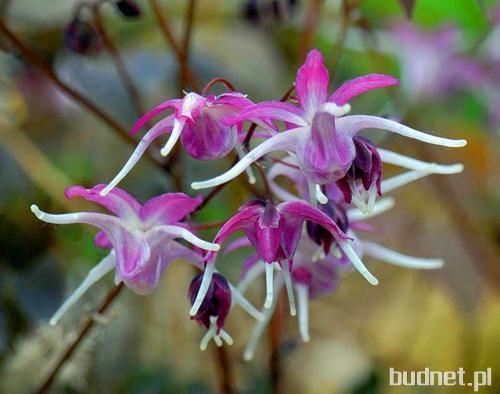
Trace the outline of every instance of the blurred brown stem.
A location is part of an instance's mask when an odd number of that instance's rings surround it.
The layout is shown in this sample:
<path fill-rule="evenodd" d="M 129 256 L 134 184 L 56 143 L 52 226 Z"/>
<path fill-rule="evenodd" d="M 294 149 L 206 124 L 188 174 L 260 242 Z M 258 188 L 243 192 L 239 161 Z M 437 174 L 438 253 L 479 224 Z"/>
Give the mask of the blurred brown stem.
<path fill-rule="evenodd" d="M 119 76 L 129 96 L 137 116 L 142 116 L 145 112 L 137 89 L 125 65 L 122 57 L 117 47 L 107 32 L 103 20 L 100 9 L 100 3 L 94 3 L 92 8 L 94 23 L 101 38 L 104 47 L 110 55 Z"/>
<path fill-rule="evenodd" d="M 0 30 L 17 49 L 21 54 L 31 65 L 35 67 L 47 77 L 54 84 L 67 95 L 106 124 L 117 133 L 120 137 L 131 145 L 135 146 L 135 142 L 129 135 L 126 129 L 91 101 L 75 90 L 59 79 L 51 68 L 40 55 L 35 52 L 19 37 L 7 26 L 4 20 L 0 17 Z"/>
<path fill-rule="evenodd" d="M 170 24 L 165 14 L 162 10 L 157 0 L 149 0 L 150 5 L 152 9 L 158 25 L 166 42 L 170 45 L 177 59 L 179 66 L 183 60 L 183 54 L 182 49 L 177 42 L 173 34 L 171 29 Z M 199 86 L 193 73 L 187 64 L 186 66 L 186 77 L 188 82 L 197 90 L 199 90 Z"/>
<path fill-rule="evenodd" d="M 232 394 L 235 392 L 234 387 L 230 357 L 226 347 L 222 346 L 222 347 L 215 347 L 217 362 L 219 369 L 221 391 L 219 392 L 226 394 Z"/>
<path fill-rule="evenodd" d="M 97 321 L 91 316 L 89 316 L 82 326 L 77 337 L 66 349 L 63 353 L 59 361 L 49 374 L 46 379 L 37 391 L 38 394 L 47 393 L 54 381 L 58 373 L 66 362 L 69 360 L 75 351 L 89 333 Z M 97 311 L 98 314 L 104 314 L 115 299 L 120 293 L 124 287 L 123 281 L 120 284 L 112 288 L 107 294 Z"/>
<path fill-rule="evenodd" d="M 323 0 L 311 0 L 307 3 L 309 7 L 306 13 L 303 30 L 299 46 L 299 59 L 302 61 L 305 57 L 313 42 L 316 29 L 321 13 L 321 9 L 323 4 Z"/>
<path fill-rule="evenodd" d="M 282 367 L 280 351 L 281 343 L 281 334 L 283 329 L 284 317 L 281 293 L 280 295 L 279 293 L 276 310 L 271 319 L 269 329 L 269 334 L 271 349 L 270 348 L 269 370 L 271 389 L 271 393 L 276 394 L 280 394 L 284 393 Z"/>
<path fill-rule="evenodd" d="M 182 49 L 181 51 L 182 55 L 180 61 L 180 89 L 181 91 L 187 87 L 188 76 L 189 58 L 189 51 L 191 42 L 192 32 L 194 24 L 195 11 L 197 0 L 189 0 L 188 8 L 187 9 L 185 19 L 185 28 L 182 43 Z"/>

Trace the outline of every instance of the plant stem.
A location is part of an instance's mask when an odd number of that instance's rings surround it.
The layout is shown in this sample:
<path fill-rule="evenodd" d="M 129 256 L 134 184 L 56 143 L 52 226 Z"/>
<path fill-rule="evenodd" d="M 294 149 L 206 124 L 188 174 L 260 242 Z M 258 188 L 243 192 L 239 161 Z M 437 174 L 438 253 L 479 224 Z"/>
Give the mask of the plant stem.
<path fill-rule="evenodd" d="M 283 329 L 283 309 L 281 293 L 280 292 L 276 310 L 271 319 L 269 330 L 269 334 L 271 349 L 269 363 L 269 371 L 271 386 L 271 393 L 276 394 L 280 394 L 284 392 L 283 387 L 281 357 L 280 353 L 281 341 L 281 333 Z"/>
<path fill-rule="evenodd" d="M 125 65 L 122 57 L 117 47 L 107 32 L 103 20 L 100 9 L 100 3 L 94 3 L 92 8 L 94 23 L 101 38 L 104 47 L 110 55 L 119 76 L 128 94 L 138 117 L 143 115 L 146 112 L 142 104 L 138 91 Z"/>
<path fill-rule="evenodd" d="M 180 89 L 181 91 L 187 87 L 188 75 L 189 56 L 189 52 L 191 41 L 192 33 L 194 22 L 195 11 L 197 0 L 189 0 L 187 11 L 185 17 L 185 27 L 181 50 L 182 54 L 180 65 Z"/>
<path fill-rule="evenodd" d="M 166 16 L 163 12 L 157 0 L 149 0 L 149 3 L 152 9 L 159 27 L 165 40 L 170 46 L 174 52 L 177 59 L 179 66 L 182 62 L 183 56 L 182 50 L 175 38 L 173 34 L 171 29 L 170 24 Z M 199 90 L 199 85 L 193 73 L 187 64 L 186 67 L 186 76 L 189 83 L 191 85 L 197 90 Z"/>
<path fill-rule="evenodd" d="M 4 20 L 0 17 L 0 30 L 18 50 L 27 61 L 41 72 L 54 84 L 67 95 L 106 124 L 117 133 L 120 137 L 131 145 L 135 146 L 135 142 L 129 135 L 126 129 L 91 101 L 59 79 L 51 68 L 40 55 L 35 52 L 19 37 L 7 26 Z"/>
<path fill-rule="evenodd" d="M 223 347 L 217 347 L 215 348 L 217 360 L 217 363 L 219 367 L 220 383 L 221 389 L 221 393 L 228 394 L 233 394 L 235 391 L 233 387 L 234 386 L 232 372 L 231 361 L 226 347 L 222 346 Z"/>
<path fill-rule="evenodd" d="M 81 328 L 79 333 L 75 340 L 71 343 L 69 345 L 63 353 L 59 361 L 51 371 L 46 379 L 37 391 L 38 394 L 47 393 L 54 381 L 58 373 L 66 362 L 69 360 L 75 351 L 89 333 L 97 321 L 90 315 L 85 321 Z M 124 287 L 123 281 L 120 284 L 112 288 L 107 294 L 97 311 L 98 314 L 103 314 L 110 306 L 115 299 L 120 293 Z"/>

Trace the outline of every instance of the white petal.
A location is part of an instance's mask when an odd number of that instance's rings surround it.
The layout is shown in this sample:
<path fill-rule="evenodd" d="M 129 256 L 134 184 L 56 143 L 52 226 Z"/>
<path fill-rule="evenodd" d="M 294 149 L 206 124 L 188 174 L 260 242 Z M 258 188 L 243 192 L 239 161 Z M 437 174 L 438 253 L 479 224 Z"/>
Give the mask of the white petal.
<path fill-rule="evenodd" d="M 377 278 L 371 274 L 363 263 L 357 255 L 349 243 L 349 241 L 338 239 L 337 238 L 337 242 L 344 253 L 349 260 L 353 265 L 363 276 L 370 284 L 374 285 L 378 285 L 379 282 Z"/>
<path fill-rule="evenodd" d="M 83 295 L 89 288 L 103 277 L 115 267 L 115 255 L 113 250 L 99 263 L 93 268 L 90 271 L 86 277 L 80 285 L 70 296 L 54 314 L 49 321 L 50 325 L 56 325 L 61 318 Z"/>
<path fill-rule="evenodd" d="M 435 163 L 427 162 L 409 157 L 381 148 L 377 148 L 383 162 L 399 166 L 413 170 L 422 171 L 439 174 L 455 174 L 463 171 L 463 165 L 459 163 L 448 165 L 443 165 Z"/>
<path fill-rule="evenodd" d="M 206 265 L 202 280 L 195 300 L 189 314 L 194 317 L 197 313 L 208 291 L 213 275 L 215 268 L 215 264 L 211 263 Z"/>
<path fill-rule="evenodd" d="M 391 209 L 395 204 L 395 200 L 391 197 L 385 197 L 375 202 L 371 213 L 367 214 L 362 211 L 358 209 L 349 209 L 347 213 L 349 221 L 358 221 L 367 219 L 376 216 L 385 212 Z"/>
<path fill-rule="evenodd" d="M 255 148 L 245 156 L 234 166 L 225 173 L 206 181 L 192 183 L 191 186 L 194 189 L 202 189 L 217 186 L 233 179 L 243 172 L 254 162 L 269 152 L 277 150 L 294 150 L 296 140 L 303 128 L 299 128 L 279 133 L 265 141 Z"/>
<path fill-rule="evenodd" d="M 408 268 L 423 269 L 436 269 L 440 268 L 444 265 L 444 261 L 441 259 L 435 259 L 421 258 L 409 256 L 400 253 L 372 242 L 364 241 L 362 243 L 363 251 L 367 254 L 388 263 Z"/>
<path fill-rule="evenodd" d="M 428 134 L 411 128 L 394 121 L 374 116 L 364 115 L 353 115 L 340 118 L 336 120 L 338 130 L 344 128 L 345 130 L 353 135 L 362 129 L 370 128 L 387 130 L 404 136 L 431 144 L 452 147 L 462 147 L 466 145 L 467 141 L 462 139 L 458 140 L 449 139 Z"/>
<path fill-rule="evenodd" d="M 175 145 L 180 136 L 185 124 L 186 120 L 184 118 L 179 120 L 177 119 L 174 120 L 174 126 L 170 136 L 164 146 L 161 150 L 160 152 L 163 157 L 164 155 L 164 157 L 168 155 Z"/>
<path fill-rule="evenodd" d="M 307 285 L 299 284 L 295 287 L 297 288 L 298 307 L 299 330 L 302 340 L 305 342 L 309 342 L 310 338 L 309 333 L 309 329 L 308 308 L 309 290 Z"/>

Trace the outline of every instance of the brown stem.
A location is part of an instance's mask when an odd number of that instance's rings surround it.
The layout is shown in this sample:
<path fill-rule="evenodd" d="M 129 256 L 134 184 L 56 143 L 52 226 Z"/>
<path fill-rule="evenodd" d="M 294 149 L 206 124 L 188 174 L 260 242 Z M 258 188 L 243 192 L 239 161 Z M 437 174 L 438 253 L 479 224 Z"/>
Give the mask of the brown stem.
<path fill-rule="evenodd" d="M 207 96 L 209 91 L 215 84 L 220 83 L 224 84 L 228 89 L 234 92 L 238 91 L 237 90 L 231 82 L 226 79 L 222 77 L 218 77 L 213 79 L 206 84 L 202 92 L 202 96 Z"/>
<path fill-rule="evenodd" d="M 303 32 L 301 36 L 301 40 L 299 50 L 299 54 L 300 60 L 305 59 L 307 52 L 311 47 L 314 38 L 314 34 L 317 26 L 318 26 L 319 18 L 321 14 L 321 9 L 323 4 L 323 0 L 310 0 L 309 5 L 309 9 L 306 14 L 304 25 Z"/>
<path fill-rule="evenodd" d="M 94 23 L 101 38 L 104 47 L 110 55 L 119 76 L 130 98 L 132 104 L 135 109 L 137 116 L 141 116 L 146 112 L 142 104 L 138 91 L 126 67 L 118 48 L 109 35 L 106 30 L 100 10 L 100 3 L 94 3 L 92 8 Z"/>
<path fill-rule="evenodd" d="M 278 302 L 275 313 L 272 316 L 269 328 L 269 334 L 271 349 L 269 363 L 269 370 L 271 386 L 271 392 L 274 394 L 280 394 L 284 392 L 281 359 L 280 353 L 281 341 L 281 333 L 283 329 L 284 317 L 281 293 L 277 302 Z"/>
<path fill-rule="evenodd" d="M 222 346 L 222 347 L 215 347 L 216 353 L 217 361 L 219 372 L 220 377 L 221 393 L 228 394 L 232 394 L 235 392 L 234 387 L 232 372 L 231 360 L 226 347 Z"/>
<path fill-rule="evenodd" d="M 188 86 L 186 86 L 188 79 L 189 55 L 189 51 L 191 42 L 192 33 L 194 22 L 195 11 L 196 5 L 196 0 L 190 0 L 188 6 L 185 18 L 185 27 L 183 39 L 182 44 L 182 55 L 180 65 L 180 91 Z"/>
<path fill-rule="evenodd" d="M 93 114 L 116 132 L 123 139 L 135 147 L 135 141 L 131 138 L 126 129 L 91 101 L 75 90 L 59 79 L 51 68 L 40 55 L 35 52 L 19 37 L 7 26 L 4 20 L 0 17 L 0 30 L 18 50 L 24 58 L 28 61 L 47 77 L 55 85 L 68 96 L 84 108 Z"/>
<path fill-rule="evenodd" d="M 90 332 L 97 321 L 90 315 L 83 324 L 77 337 L 66 349 L 63 353 L 59 361 L 50 373 L 46 379 L 37 391 L 38 394 L 47 393 L 54 381 L 58 373 L 66 362 L 70 359 L 74 352 Z M 123 281 L 120 284 L 112 288 L 105 297 L 97 311 L 98 314 L 103 314 L 110 306 L 115 299 L 120 293 L 124 287 Z"/>
<path fill-rule="evenodd" d="M 177 59 L 179 66 L 182 62 L 183 56 L 182 49 L 177 42 L 173 34 L 171 29 L 170 24 L 166 16 L 163 12 L 157 0 L 149 0 L 149 2 L 154 14 L 158 25 L 166 42 L 170 45 Z M 186 64 L 187 80 L 196 90 L 199 90 L 199 85 L 191 69 Z"/>

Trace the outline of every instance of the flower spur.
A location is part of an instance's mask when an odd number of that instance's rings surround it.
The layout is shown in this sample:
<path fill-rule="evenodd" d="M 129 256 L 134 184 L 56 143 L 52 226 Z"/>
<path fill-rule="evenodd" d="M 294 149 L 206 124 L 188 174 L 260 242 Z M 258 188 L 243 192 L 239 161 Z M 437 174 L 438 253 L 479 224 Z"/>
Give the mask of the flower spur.
<path fill-rule="evenodd" d="M 43 212 L 35 205 L 30 206 L 33 212 L 41 221 L 57 224 L 83 223 L 92 225 L 100 230 L 95 239 L 96 245 L 110 249 L 110 254 L 91 270 L 83 282 L 51 318 L 51 324 L 55 324 L 70 307 L 83 295 L 86 290 L 110 271 L 115 269 L 115 283 L 124 282 L 130 289 L 140 294 L 150 293 L 157 287 L 162 273 L 175 259 L 182 258 L 200 265 L 200 255 L 175 240 L 180 238 L 202 249 L 215 251 L 219 249 L 219 245 L 202 240 L 194 235 L 182 221 L 188 215 L 202 202 L 201 197 L 192 198 L 182 193 L 169 193 L 154 197 L 141 206 L 135 199 L 123 190 L 116 188 L 105 197 L 100 194 L 105 185 L 98 185 L 90 189 L 79 186 L 68 187 L 65 193 L 67 198 L 82 197 L 89 201 L 93 201 L 110 211 L 113 215 L 94 212 L 82 212 L 66 214 L 51 214 Z"/>
<path fill-rule="evenodd" d="M 345 116 L 350 110 L 349 100 L 365 92 L 378 88 L 396 85 L 398 81 L 389 75 L 373 74 L 347 81 L 328 98 L 328 71 L 324 65 L 321 53 L 317 50 L 313 50 L 308 54 L 305 64 L 298 70 L 295 86 L 301 107 L 292 104 L 272 101 L 255 104 L 243 109 L 239 115 L 225 120 L 231 124 L 239 124 L 244 121 L 252 121 L 269 130 L 269 121 L 283 121 L 287 129 L 274 135 L 256 147 L 225 173 L 207 181 L 191 183 L 192 189 L 199 189 L 211 187 L 225 183 L 242 173 L 254 162 L 272 151 L 285 151 L 295 156 L 299 167 L 312 185 L 316 188 L 319 202 L 326 202 L 320 191 L 320 186 L 340 180 L 345 177 L 356 158 L 356 148 L 355 139 L 358 132 L 366 128 L 383 129 L 431 144 L 449 147 L 461 147 L 466 144 L 466 140 L 453 140 L 435 136 L 418 131 L 388 119 L 366 115 L 355 115 Z M 378 151 L 382 162 L 386 162 L 417 170 L 416 160 L 388 151 Z M 350 189 L 358 189 L 357 185 L 351 182 Z M 375 189 L 377 182 L 373 182 L 369 187 Z"/>

